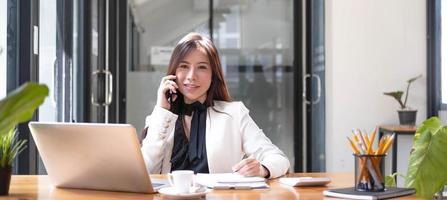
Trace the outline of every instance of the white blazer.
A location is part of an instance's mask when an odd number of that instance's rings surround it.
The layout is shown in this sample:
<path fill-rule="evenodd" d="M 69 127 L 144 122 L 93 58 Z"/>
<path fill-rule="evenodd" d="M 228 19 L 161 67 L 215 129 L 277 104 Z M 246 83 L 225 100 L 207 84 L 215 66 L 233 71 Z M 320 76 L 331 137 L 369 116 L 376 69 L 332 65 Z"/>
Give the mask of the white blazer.
<path fill-rule="evenodd" d="M 270 178 L 274 178 L 283 175 L 288 171 L 290 164 L 285 154 L 270 141 L 249 115 L 249 111 L 242 102 L 234 102 L 214 101 L 214 106 L 207 109 L 206 130 L 206 148 L 209 171 L 211 173 L 225 173 L 232 172 L 232 166 L 236 164 L 242 160 L 244 155 L 249 156 L 257 151 L 255 158 L 270 171 Z M 152 174 L 157 173 L 169 173 L 171 169 L 171 165 L 170 161 L 174 142 L 174 128 L 178 115 L 156 105 L 151 115 L 147 116 L 146 121 L 146 127 L 149 127 L 141 148 L 148 172 Z"/>

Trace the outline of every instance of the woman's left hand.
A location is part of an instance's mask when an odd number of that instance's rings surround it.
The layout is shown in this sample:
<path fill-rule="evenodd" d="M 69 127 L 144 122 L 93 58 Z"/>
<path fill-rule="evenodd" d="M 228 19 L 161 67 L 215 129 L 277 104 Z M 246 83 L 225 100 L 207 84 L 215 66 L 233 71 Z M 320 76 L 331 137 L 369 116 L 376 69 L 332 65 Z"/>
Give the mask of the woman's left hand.
<path fill-rule="evenodd" d="M 238 163 L 232 167 L 233 171 L 233 172 L 237 172 L 239 174 L 246 176 L 254 176 L 265 177 L 268 175 L 268 171 L 267 170 L 259 161 L 252 157 L 248 157 L 248 158 L 242 160 Z"/>

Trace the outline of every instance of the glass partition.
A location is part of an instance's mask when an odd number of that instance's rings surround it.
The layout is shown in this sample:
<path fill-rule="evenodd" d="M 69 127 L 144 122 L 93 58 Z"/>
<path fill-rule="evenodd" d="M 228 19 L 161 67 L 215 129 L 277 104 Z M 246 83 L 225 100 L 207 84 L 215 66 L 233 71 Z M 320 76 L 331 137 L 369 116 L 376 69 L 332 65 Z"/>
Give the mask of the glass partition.
<path fill-rule="evenodd" d="M 447 50 L 447 0 L 442 0 L 440 4 L 441 6 L 441 20 L 440 18 L 441 25 L 440 23 L 441 34 L 440 38 L 441 38 L 441 48 L 440 52 L 441 58 L 441 96 L 442 94 L 441 103 L 443 104 L 447 104 L 447 58 L 446 54 Z"/>
<path fill-rule="evenodd" d="M 44 2 L 40 1 L 39 8 L 39 34 L 39 82 L 47 85 L 49 89 L 49 95 L 39 109 L 39 121 L 43 121 L 50 122 L 57 121 L 57 106 L 58 94 L 56 88 L 58 84 L 60 85 L 57 74 L 61 68 L 57 68 L 56 45 L 56 30 L 57 25 L 56 8 L 56 0 L 47 0 Z M 42 161 L 39 155 L 38 168 L 38 174 L 46 174 L 46 171 Z"/>
<path fill-rule="evenodd" d="M 293 61 L 294 55 L 293 42 L 293 0 L 274 1 L 264 0 L 249 0 L 247 1 L 216 1 L 216 6 L 213 11 L 213 29 L 215 43 L 220 52 L 223 66 L 230 92 L 234 100 L 241 101 L 249 108 L 251 116 L 272 142 L 285 152 L 293 165 L 294 161 L 293 134 L 294 130 L 293 123 L 294 118 L 293 109 L 294 102 L 293 71 Z"/>
<path fill-rule="evenodd" d="M 72 18 L 73 12 L 77 12 L 74 7 L 75 3 L 71 1 L 51 0 L 39 1 L 38 10 L 39 8 L 39 25 L 38 29 L 39 37 L 38 56 L 39 54 L 38 65 L 38 78 L 39 82 L 47 85 L 49 89 L 49 94 L 43 104 L 39 107 L 38 120 L 45 122 L 71 122 L 75 119 L 74 93 L 77 87 L 75 80 L 75 72 L 72 60 L 72 51 L 75 47 L 73 42 L 73 38 L 77 38 L 77 29 L 73 29 L 76 23 Z M 38 164 L 38 174 L 47 174 L 39 155 Z"/>
<path fill-rule="evenodd" d="M 39 121 L 57 121 L 56 110 L 56 101 L 57 97 L 55 85 L 58 84 L 57 76 L 58 70 L 56 65 L 57 61 L 56 52 L 56 29 L 57 23 L 56 18 L 56 0 L 46 0 L 45 3 L 40 1 L 39 10 L 40 31 L 39 38 L 39 82 L 46 84 L 49 88 L 49 95 L 43 104 L 39 107 Z"/>
<path fill-rule="evenodd" d="M 6 58 L 7 36 L 7 1 L 0 1 L 0 98 L 2 98 L 6 96 L 6 88 L 7 84 L 6 79 Z"/>
<path fill-rule="evenodd" d="M 149 2 L 139 1 L 132 1 L 131 6 L 134 22 L 132 29 L 131 39 L 133 48 L 132 64 L 127 74 L 127 99 L 126 114 L 127 122 L 133 124 L 138 131 L 144 129 L 144 120 L 146 116 L 151 113 L 156 103 L 156 93 L 161 79 L 166 73 L 172 50 L 177 43 L 186 33 L 194 31 L 209 35 L 209 0 L 154 0 Z"/>
<path fill-rule="evenodd" d="M 136 1 L 131 1 L 133 23 L 130 38 L 132 49 L 131 67 L 128 69 L 126 86 L 127 98 L 126 116 L 127 122 L 134 125 L 138 131 L 143 129 L 145 116 L 150 114 L 156 102 L 156 93 L 161 77 L 165 75 L 172 50 L 180 38 L 189 32 L 194 31 L 206 34 L 213 33 L 212 37 L 220 53 L 224 72 L 233 100 L 242 101 L 250 110 L 250 114 L 270 139 L 286 153 L 293 166 L 294 160 L 294 129 L 293 125 L 294 117 L 293 108 L 294 104 L 293 69 L 294 52 L 293 25 L 293 0 L 270 1 L 266 0 L 230 1 L 212 1 L 214 8 L 210 11 L 209 0 L 188 0 L 182 1 L 170 0 Z M 213 31 L 209 30 L 209 21 L 213 22 Z"/>

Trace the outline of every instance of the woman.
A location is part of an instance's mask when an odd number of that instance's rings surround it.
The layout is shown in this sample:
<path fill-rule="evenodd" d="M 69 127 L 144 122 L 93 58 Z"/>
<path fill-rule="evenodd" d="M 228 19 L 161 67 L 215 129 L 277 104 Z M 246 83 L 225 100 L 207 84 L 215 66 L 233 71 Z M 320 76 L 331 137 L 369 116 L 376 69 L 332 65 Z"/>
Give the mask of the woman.
<path fill-rule="evenodd" d="M 150 173 L 167 173 L 174 170 L 189 169 L 197 173 L 213 173 L 236 172 L 245 176 L 256 176 L 270 178 L 278 177 L 286 173 L 290 164 L 284 153 L 275 146 L 271 142 L 258 127 L 249 115 L 249 111 L 242 102 L 232 102 L 224 79 L 220 61 L 217 50 L 212 42 L 208 38 L 196 33 L 190 33 L 180 40 L 173 52 L 169 65 L 167 76 L 163 77 L 158 92 L 157 103 L 151 115 L 146 118 L 147 136 L 143 141 L 142 150 L 146 165 Z"/>

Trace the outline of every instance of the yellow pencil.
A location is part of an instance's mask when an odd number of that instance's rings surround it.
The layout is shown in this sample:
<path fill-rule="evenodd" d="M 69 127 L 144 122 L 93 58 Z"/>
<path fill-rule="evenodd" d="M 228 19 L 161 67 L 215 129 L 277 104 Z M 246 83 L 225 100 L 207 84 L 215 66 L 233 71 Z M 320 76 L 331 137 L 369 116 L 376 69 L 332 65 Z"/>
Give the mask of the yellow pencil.
<path fill-rule="evenodd" d="M 347 138 L 348 140 L 354 152 L 354 153 L 358 155 L 360 152 L 352 140 L 348 137 Z"/>
<path fill-rule="evenodd" d="M 384 145 L 383 152 L 381 152 L 381 154 L 386 153 L 391 146 L 391 145 L 393 142 L 395 136 L 394 132 L 393 135 L 390 137 L 389 138 L 386 144 Z"/>
<path fill-rule="evenodd" d="M 366 174 L 365 161 L 364 159 L 359 158 L 360 163 L 360 173 L 357 179 L 358 180 L 360 181 L 361 179 L 364 180 L 366 179 L 365 174 Z M 351 147 L 356 155 L 360 155 L 360 151 L 353 141 L 348 137 L 347 138 L 349 142 Z M 358 140 L 357 139 L 356 135 L 353 136 L 354 140 Z"/>
<path fill-rule="evenodd" d="M 373 132 L 371 137 L 371 141 L 368 153 L 371 154 L 373 154 L 373 149 L 372 146 L 374 145 L 371 145 L 375 142 L 374 141 L 377 131 L 377 127 Z"/>
<path fill-rule="evenodd" d="M 380 155 L 384 153 L 386 148 L 390 143 L 388 142 L 390 142 L 390 138 L 387 134 L 386 136 L 383 136 L 382 139 L 382 144 L 378 150 L 378 154 L 380 154 Z"/>
<path fill-rule="evenodd" d="M 361 134 L 360 130 L 356 130 L 358 131 L 356 135 L 357 135 L 358 138 L 359 136 L 360 145 L 361 151 L 365 152 L 366 155 L 366 150 L 367 146 L 365 145 L 367 145 L 362 133 Z"/>
<path fill-rule="evenodd" d="M 375 155 L 379 155 L 380 152 L 384 142 L 384 137 L 383 137 L 381 138 L 380 138 L 378 146 L 375 152 Z"/>
<path fill-rule="evenodd" d="M 359 139 L 356 134 L 352 131 L 352 136 L 355 142 L 359 142 Z"/>
<path fill-rule="evenodd" d="M 365 140 L 366 145 L 365 143 L 367 149 L 366 153 L 368 153 L 368 147 L 369 147 L 371 142 L 369 138 L 367 133 L 362 133 L 363 136 Z"/>

